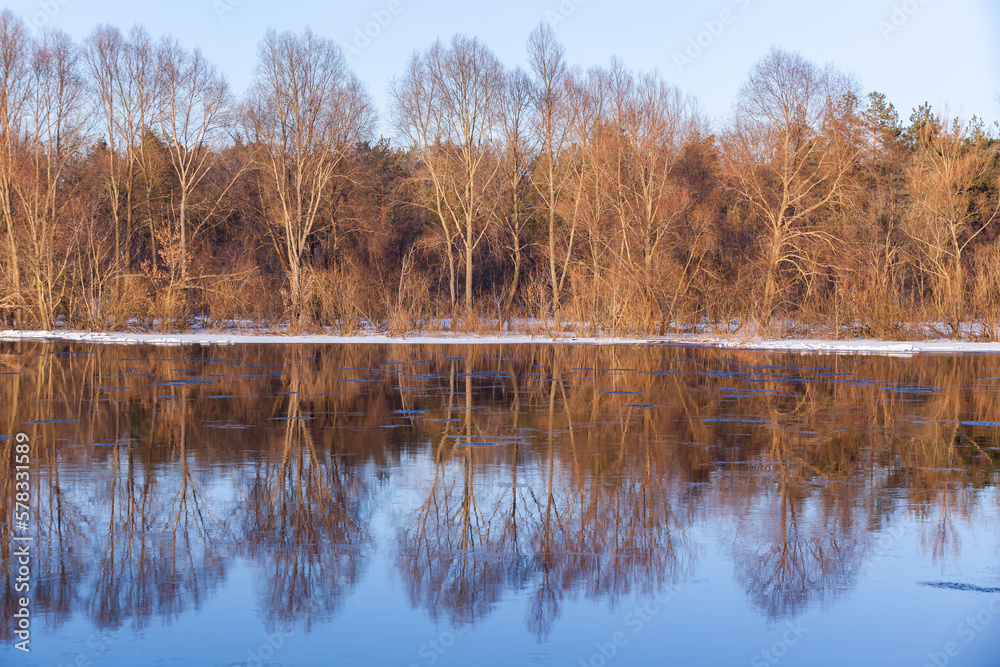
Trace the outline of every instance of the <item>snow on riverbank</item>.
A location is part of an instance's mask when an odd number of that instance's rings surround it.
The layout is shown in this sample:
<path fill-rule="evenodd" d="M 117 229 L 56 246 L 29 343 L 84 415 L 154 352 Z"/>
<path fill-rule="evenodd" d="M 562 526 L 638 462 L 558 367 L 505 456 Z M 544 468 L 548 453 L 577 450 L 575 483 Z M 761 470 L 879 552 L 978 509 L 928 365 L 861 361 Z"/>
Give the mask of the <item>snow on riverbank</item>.
<path fill-rule="evenodd" d="M 712 341 L 706 341 L 702 344 L 735 349 L 811 352 L 842 353 L 870 353 L 900 355 L 908 355 L 922 353 L 1000 353 L 1000 343 L 984 343 L 942 340 L 911 341 L 907 342 L 857 339 L 845 340 L 800 339 L 729 341 L 716 339 Z"/>
<path fill-rule="evenodd" d="M 77 332 L 73 331 L 9 331 L 0 331 L 0 340 L 23 340 L 27 339 L 116 344 L 180 345 L 187 344 L 217 345 L 256 344 L 349 344 L 410 345 L 496 345 L 505 344 L 648 345 L 670 344 L 695 345 L 733 349 L 825 353 L 846 353 L 908 355 L 923 353 L 1000 353 L 1000 343 L 982 343 L 942 340 L 909 341 L 794 339 L 732 339 L 699 335 L 683 335 L 649 338 L 622 338 L 598 337 L 507 335 L 482 336 L 463 334 L 416 335 L 403 337 L 380 335 L 337 336 L 329 335 L 299 335 L 191 332 L 178 334 Z"/>
<path fill-rule="evenodd" d="M 646 339 L 602 338 L 590 338 L 567 335 L 562 337 L 519 335 L 512 334 L 489 336 L 443 333 L 436 335 L 422 334 L 402 337 L 394 337 L 376 334 L 365 334 L 356 336 L 257 334 L 231 333 L 192 333 L 164 334 L 112 333 L 61 331 L 8 331 L 0 331 L 0 340 L 23 339 L 38 339 L 96 343 L 169 345 L 192 344 L 215 345 L 254 344 L 300 344 L 457 345 L 542 344 L 642 345 L 651 343 Z"/>

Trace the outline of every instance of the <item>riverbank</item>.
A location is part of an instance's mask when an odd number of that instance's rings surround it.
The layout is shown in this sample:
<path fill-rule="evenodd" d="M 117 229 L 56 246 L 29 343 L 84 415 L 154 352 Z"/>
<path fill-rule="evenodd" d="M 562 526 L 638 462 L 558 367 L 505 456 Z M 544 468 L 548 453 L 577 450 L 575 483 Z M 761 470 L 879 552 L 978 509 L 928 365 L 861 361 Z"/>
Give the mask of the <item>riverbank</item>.
<path fill-rule="evenodd" d="M 806 338 L 772 339 L 764 337 L 754 338 L 729 338 L 712 335 L 689 334 L 644 338 L 626 338 L 509 334 L 505 335 L 427 334 L 404 336 L 389 336 L 381 334 L 367 334 L 344 336 L 315 334 L 287 335 L 276 333 L 211 332 L 159 333 L 7 330 L 0 332 L 0 340 L 44 340 L 115 344 L 183 345 L 188 344 L 215 345 L 262 344 L 326 344 L 335 345 L 358 344 L 383 345 L 519 345 L 527 344 L 586 345 L 692 345 L 732 349 L 824 353 L 850 353 L 907 355 L 925 353 L 955 354 L 960 353 L 1000 353 L 1000 342 L 970 342 L 939 339 L 912 341 L 899 341 L 872 339 L 812 339 Z"/>

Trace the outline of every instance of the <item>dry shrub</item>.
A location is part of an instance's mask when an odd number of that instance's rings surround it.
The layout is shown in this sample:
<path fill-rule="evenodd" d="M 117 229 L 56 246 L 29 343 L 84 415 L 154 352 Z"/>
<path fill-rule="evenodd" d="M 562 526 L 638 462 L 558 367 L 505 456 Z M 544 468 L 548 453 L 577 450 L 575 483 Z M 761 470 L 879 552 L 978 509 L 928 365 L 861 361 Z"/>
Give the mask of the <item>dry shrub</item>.
<path fill-rule="evenodd" d="M 306 305 L 308 315 L 306 325 L 324 330 L 328 328 L 341 335 L 350 335 L 378 327 L 378 316 L 372 309 L 373 304 L 367 284 L 361 272 L 349 265 L 339 266 L 322 270 L 308 270 L 303 275 L 303 301 Z"/>
<path fill-rule="evenodd" d="M 146 306 L 145 313 L 147 320 L 144 327 L 160 331 L 184 331 L 190 324 L 186 291 L 168 280 L 154 278 L 148 280 Z"/>
<path fill-rule="evenodd" d="M 702 278 L 701 269 L 690 265 L 684 266 L 674 261 L 665 262 L 653 279 L 652 291 L 655 297 L 648 306 L 649 326 L 646 332 L 650 334 L 663 335 L 674 333 L 691 333 L 699 331 L 705 324 L 706 311 L 704 295 L 698 280 Z"/>
<path fill-rule="evenodd" d="M 120 331 L 130 328 L 143 326 L 148 320 L 148 282 L 142 275 L 109 273 L 86 284 L 81 292 L 83 296 L 79 301 L 79 322 L 85 329 L 94 330 Z"/>
<path fill-rule="evenodd" d="M 602 271 L 598 274 L 579 266 L 571 269 L 569 283 L 571 287 L 565 305 L 560 314 L 561 320 L 567 323 L 558 333 L 572 332 L 590 336 L 603 335 L 617 337 L 645 334 L 658 324 L 656 314 L 650 307 L 651 300 L 648 293 L 639 282 L 615 271 Z"/>
<path fill-rule="evenodd" d="M 414 331 L 426 330 L 432 323 L 435 309 L 431 296 L 433 280 L 427 273 L 416 268 L 412 250 L 403 259 L 397 291 L 395 295 L 385 295 L 388 305 L 387 330 L 390 335 L 399 335 Z"/>
<path fill-rule="evenodd" d="M 198 291 L 201 300 L 200 311 L 207 326 L 215 330 L 234 329 L 241 331 L 253 331 L 262 326 L 272 330 L 279 328 L 284 316 L 281 300 L 276 297 L 277 291 L 272 281 L 268 280 L 256 266 L 249 262 L 241 262 L 231 273 L 203 277 Z"/>
<path fill-rule="evenodd" d="M 761 310 L 759 297 L 762 281 L 759 264 L 749 262 L 735 266 L 735 274 L 727 279 L 726 276 L 719 275 L 706 283 L 703 289 L 704 309 L 704 322 L 709 325 L 711 333 L 718 335 L 732 335 L 741 336 L 754 335 L 755 331 L 751 325 L 759 318 Z"/>
<path fill-rule="evenodd" d="M 864 338 L 905 339 L 908 335 L 908 323 L 912 317 L 912 304 L 908 304 L 900 277 L 895 269 L 881 269 L 873 264 L 861 266 L 858 271 L 850 273 L 838 287 L 838 302 L 842 320 L 841 325 L 845 327 L 851 336 Z"/>
<path fill-rule="evenodd" d="M 27 323 L 24 319 L 25 314 L 22 303 L 23 298 L 19 291 L 14 289 L 8 280 L 0 272 L 0 326 L 15 328 L 22 327 Z"/>
<path fill-rule="evenodd" d="M 508 330 L 517 333 L 531 335 L 537 335 L 547 333 L 551 327 L 551 288 L 545 280 L 535 278 L 526 280 L 520 292 L 521 298 L 521 304 L 519 309 L 512 312 L 507 324 Z"/>
<path fill-rule="evenodd" d="M 989 246 L 980 249 L 975 258 L 975 277 L 972 287 L 971 301 L 973 305 L 973 316 L 978 325 L 972 333 L 975 337 L 993 341 L 1000 340 L 1000 242 L 995 242 Z"/>

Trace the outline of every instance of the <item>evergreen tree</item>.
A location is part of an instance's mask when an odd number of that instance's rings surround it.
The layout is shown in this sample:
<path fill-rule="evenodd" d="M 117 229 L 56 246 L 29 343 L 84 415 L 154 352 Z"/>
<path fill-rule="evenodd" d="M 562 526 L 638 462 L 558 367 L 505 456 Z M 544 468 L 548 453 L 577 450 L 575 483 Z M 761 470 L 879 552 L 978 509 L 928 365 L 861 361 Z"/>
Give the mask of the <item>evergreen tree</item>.
<path fill-rule="evenodd" d="M 910 119 L 910 126 L 903 132 L 906 145 L 913 148 L 930 144 L 941 133 L 942 125 L 933 112 L 930 104 L 925 102 L 912 112 Z"/>
<path fill-rule="evenodd" d="M 903 131 L 900 122 L 898 114 L 893 104 L 888 101 L 885 94 L 878 92 L 871 92 L 868 96 L 868 104 L 863 114 L 863 119 L 868 133 L 871 137 L 872 155 L 872 162 L 877 164 L 882 157 L 883 161 L 890 156 L 893 149 L 897 144 Z"/>

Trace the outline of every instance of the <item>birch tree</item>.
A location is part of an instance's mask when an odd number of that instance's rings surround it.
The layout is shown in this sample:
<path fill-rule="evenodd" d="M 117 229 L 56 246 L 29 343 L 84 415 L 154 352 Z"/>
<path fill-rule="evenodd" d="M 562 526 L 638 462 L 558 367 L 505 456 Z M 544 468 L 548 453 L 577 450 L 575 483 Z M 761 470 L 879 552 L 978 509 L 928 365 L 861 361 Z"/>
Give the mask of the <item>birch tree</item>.
<path fill-rule="evenodd" d="M 526 72 L 518 68 L 508 73 L 504 85 L 504 92 L 501 100 L 500 125 L 503 151 L 500 156 L 502 172 L 497 193 L 499 199 L 497 217 L 504 234 L 509 237 L 510 249 L 513 259 L 512 276 L 504 298 L 502 312 L 508 313 L 521 285 L 522 279 L 526 228 L 530 219 L 529 207 L 535 161 L 535 151 L 534 138 L 530 130 L 532 83 Z"/>
<path fill-rule="evenodd" d="M 26 105 L 26 152 L 30 156 L 24 176 L 16 184 L 17 203 L 24 221 L 25 261 L 30 283 L 24 289 L 30 294 L 37 320 L 44 329 L 52 329 L 66 289 L 65 277 L 75 243 L 77 223 L 64 219 L 63 211 L 69 200 L 69 170 L 77 159 L 87 138 L 86 87 L 79 65 L 79 52 L 67 34 L 55 31 L 45 31 L 38 41 L 32 55 L 29 96 Z"/>
<path fill-rule="evenodd" d="M 176 40 L 164 40 L 157 50 L 158 98 L 162 107 L 157 116 L 159 133 L 167 148 L 172 169 L 177 181 L 177 201 L 172 203 L 176 220 L 176 232 L 179 248 L 171 268 L 182 286 L 187 286 L 190 236 L 194 237 L 209 221 L 205 215 L 194 228 L 189 221 L 192 196 L 215 164 L 218 156 L 217 152 L 231 135 L 233 119 L 232 100 L 226 81 L 197 49 L 191 52 L 184 50 Z"/>
<path fill-rule="evenodd" d="M 748 80 L 740 90 L 733 125 L 724 138 L 732 189 L 753 220 L 762 223 L 764 287 L 760 311 L 760 324 L 767 328 L 782 296 L 781 272 L 787 267 L 804 281 L 810 280 L 812 259 L 809 246 L 816 243 L 832 245 L 835 239 L 829 231 L 812 224 L 817 214 L 829 211 L 842 202 L 849 184 L 849 177 L 859 159 L 858 148 L 823 130 L 836 125 L 834 117 L 843 107 L 839 104 L 846 95 L 853 95 L 851 82 L 836 71 L 819 69 L 798 54 L 775 49 L 754 65 Z"/>
<path fill-rule="evenodd" d="M 24 23 L 10 9 L 4 9 L 0 14 L 0 222 L 3 226 L 4 240 L 4 251 L 0 258 L 0 274 L 3 278 L 0 295 L 0 308 L 14 310 L 23 304 L 21 292 L 21 269 L 18 248 L 19 229 L 15 220 L 15 200 L 14 189 L 23 152 L 22 138 L 24 129 L 25 106 L 29 98 L 31 72 L 30 61 L 33 45 Z"/>
<path fill-rule="evenodd" d="M 272 237 L 289 277 L 289 297 L 293 323 L 304 324 L 303 283 L 303 263 L 310 237 L 331 226 L 334 221 L 324 215 L 340 165 L 357 143 L 370 134 L 375 118 L 369 95 L 349 67 L 342 49 L 332 40 L 319 37 L 307 29 L 302 35 L 270 30 L 258 50 L 258 60 L 245 108 L 245 123 L 249 138 L 254 144 L 256 169 L 263 182 L 265 216 L 272 230 Z"/>
<path fill-rule="evenodd" d="M 504 69 L 494 54 L 478 40 L 458 35 L 446 46 L 439 41 L 422 54 L 414 54 L 404 76 L 394 82 L 392 89 L 396 127 L 420 159 L 431 194 L 431 207 L 444 234 L 448 252 L 450 297 L 453 310 L 458 300 L 454 246 L 464 255 L 465 277 L 464 297 L 466 309 L 471 312 L 473 298 L 474 252 L 486 233 L 496 199 L 490 195 L 500 171 L 499 150 L 502 100 L 504 93 Z"/>
<path fill-rule="evenodd" d="M 660 287 L 654 269 L 657 262 L 665 253 L 664 240 L 677 232 L 677 226 L 689 209 L 689 195 L 674 174 L 685 144 L 696 139 L 699 126 L 691 101 L 653 73 L 635 77 L 617 62 L 607 77 L 611 84 L 608 121 L 614 140 L 608 152 L 596 165 L 613 195 L 615 216 L 618 220 L 617 242 L 611 249 L 623 270 L 632 273 L 650 305 L 654 299 L 654 289 Z"/>
<path fill-rule="evenodd" d="M 113 26 L 104 25 L 97 28 L 86 41 L 83 55 L 92 88 L 94 109 L 107 145 L 107 194 L 115 236 L 115 256 L 119 271 L 125 270 L 135 260 L 136 226 L 136 175 L 145 165 L 143 136 L 156 124 L 156 114 L 159 110 L 157 98 L 155 45 L 148 32 L 140 26 L 134 27 L 126 36 Z M 153 237 L 152 221 L 148 221 L 150 237 Z"/>
<path fill-rule="evenodd" d="M 556 40 L 554 31 L 549 24 L 543 23 L 537 27 L 528 39 L 528 54 L 534 82 L 534 131 L 539 147 L 539 152 L 534 183 L 542 205 L 546 225 L 547 259 L 553 313 L 557 316 L 576 236 L 579 207 L 573 207 L 573 213 L 568 222 L 559 216 L 559 210 L 567 190 L 572 188 L 576 171 L 562 168 L 566 151 L 574 136 L 573 132 L 578 122 L 578 106 L 569 102 L 573 91 L 573 81 L 566 62 L 564 49 Z"/>

